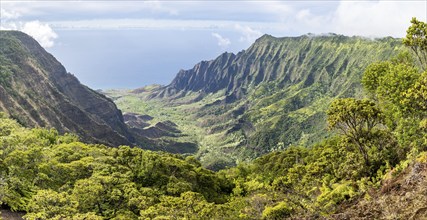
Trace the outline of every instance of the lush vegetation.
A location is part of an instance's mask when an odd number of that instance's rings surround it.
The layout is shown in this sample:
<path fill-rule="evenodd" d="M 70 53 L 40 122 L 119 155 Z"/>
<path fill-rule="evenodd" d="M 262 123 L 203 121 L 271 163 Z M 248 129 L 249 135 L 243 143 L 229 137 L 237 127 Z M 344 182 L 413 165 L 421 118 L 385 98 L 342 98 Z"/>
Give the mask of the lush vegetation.
<path fill-rule="evenodd" d="M 160 121 L 170 120 L 177 124 L 183 135 L 178 137 L 162 137 L 167 141 L 173 139 L 179 142 L 189 142 L 197 144 L 199 149 L 196 155 L 204 167 L 215 170 L 231 167 L 241 162 L 247 162 L 277 149 L 283 149 L 292 145 L 310 146 L 328 136 L 326 121 L 326 111 L 333 99 L 347 97 L 365 97 L 360 81 L 365 68 L 374 61 L 384 61 L 397 54 L 404 48 L 401 40 L 392 38 L 370 39 L 359 37 L 349 37 L 333 34 L 329 36 L 316 36 L 306 35 L 298 37 L 277 38 L 266 35 L 256 41 L 250 48 L 235 55 L 223 54 L 214 60 L 197 64 L 195 68 L 179 74 L 172 83 L 164 88 L 152 87 L 130 91 L 107 91 L 106 94 L 114 99 L 119 108 L 125 112 L 131 112 L 154 117 L 152 125 Z M 153 94 L 169 89 L 176 84 L 186 84 L 176 95 L 152 98 Z M 193 86 L 206 86 L 196 91 Z M 177 152 L 175 147 L 172 152 Z"/>
<path fill-rule="evenodd" d="M 359 201 L 369 201 L 373 191 L 382 185 L 385 194 L 390 191 L 385 184 L 406 171 L 407 167 L 413 167 L 410 178 L 405 179 L 405 184 L 426 186 L 427 179 L 419 174 L 427 171 L 427 73 L 425 64 L 417 61 L 417 54 L 403 53 L 390 60 L 371 64 L 366 70 L 362 81 L 371 98 L 367 99 L 344 98 L 333 100 L 327 113 L 329 128 L 336 133 L 311 147 L 290 147 L 284 150 L 279 149 L 263 156 L 250 163 L 241 163 L 235 167 L 215 172 L 206 169 L 192 156 L 187 157 L 160 152 L 154 152 L 123 146 L 117 148 L 81 143 L 74 134 L 59 135 L 55 130 L 25 128 L 4 114 L 0 114 L 0 203 L 14 210 L 26 211 L 25 219 L 267 219 L 336 217 L 337 213 L 346 212 L 346 205 Z M 369 218 L 408 218 L 424 209 L 426 198 L 415 193 L 409 194 L 418 199 L 399 200 L 399 204 L 407 204 L 405 213 L 393 216 L 385 216 L 381 213 L 370 213 Z M 427 33 L 425 23 L 413 19 L 407 38 L 414 38 L 408 45 L 426 53 L 424 44 L 412 44 Z"/>
<path fill-rule="evenodd" d="M 79 142 L 77 137 L 69 134 L 59 136 L 57 130 L 35 129 L 25 129 L 16 122 L 2 115 L 0 122 L 0 173 L 0 201 L 14 210 L 24 210 L 29 213 L 25 216 L 29 219 L 47 219 L 77 216 L 79 218 L 87 217 L 94 218 L 102 216 L 108 218 L 133 219 L 139 216 L 159 216 L 163 213 L 178 215 L 192 215 L 186 208 L 194 208 L 193 212 L 207 208 L 204 215 L 213 215 L 212 207 L 213 202 L 220 204 L 226 202 L 233 188 L 233 184 L 223 176 L 214 173 L 201 167 L 199 162 L 192 157 L 184 158 L 178 155 L 146 151 L 136 148 L 123 147 L 111 148 L 101 145 L 90 145 Z M 182 206 L 183 210 L 181 214 L 173 212 L 175 206 Z M 200 202 L 200 208 L 189 206 Z"/>

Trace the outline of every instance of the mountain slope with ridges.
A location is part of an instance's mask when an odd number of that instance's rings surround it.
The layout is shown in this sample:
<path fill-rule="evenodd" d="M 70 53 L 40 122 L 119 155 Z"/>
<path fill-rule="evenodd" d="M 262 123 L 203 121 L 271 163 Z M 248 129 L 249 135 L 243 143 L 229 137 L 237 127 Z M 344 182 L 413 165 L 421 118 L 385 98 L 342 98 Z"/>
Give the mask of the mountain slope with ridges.
<path fill-rule="evenodd" d="M 325 111 L 332 99 L 340 97 L 363 97 L 361 77 L 367 65 L 375 61 L 388 59 L 402 50 L 401 40 L 389 37 L 377 39 L 330 34 L 326 36 L 305 35 L 298 37 L 275 38 L 267 34 L 260 38 L 249 48 L 236 54 L 226 53 L 211 61 L 202 61 L 189 70 L 181 70 L 168 86 L 155 86 L 139 89 L 123 94 L 105 93 L 114 98 L 119 107 L 124 111 L 150 115 L 162 121 L 171 120 L 200 147 L 198 156 L 205 165 L 216 167 L 216 163 L 232 165 L 237 161 L 253 158 L 279 148 L 283 148 L 292 145 L 309 145 L 327 136 Z"/>
<path fill-rule="evenodd" d="M 367 60 L 375 60 L 381 57 L 387 57 L 397 48 L 401 45 L 400 41 L 392 38 L 386 38 L 373 40 L 360 37 L 349 37 L 334 34 L 327 36 L 319 36 L 305 35 L 298 37 L 290 37 L 276 38 L 266 34 L 260 38 L 248 49 L 237 54 L 225 53 L 210 61 L 202 61 L 189 70 L 181 70 L 169 85 L 162 88 L 152 95 L 163 97 L 172 97 L 185 92 L 215 93 L 225 88 L 226 94 L 245 94 L 251 88 L 266 82 L 275 82 L 284 87 L 301 83 L 301 87 L 308 87 L 319 82 L 329 86 L 334 94 L 340 93 L 343 88 L 341 83 L 354 75 L 360 76 L 360 74 L 352 74 L 361 72 Z"/>
<path fill-rule="evenodd" d="M 43 49 L 33 38 L 21 32 L 13 31 L 0 31 L 0 64 L 1 68 L 0 95 L 0 111 L 5 112 L 25 126 L 32 127 L 54 127 L 61 133 L 70 132 L 78 134 L 83 140 L 95 143 L 102 143 L 115 146 L 123 144 L 131 144 L 135 141 L 125 125 L 121 112 L 109 98 L 81 84 L 75 76 L 66 72 L 65 68 L 50 54 Z"/>

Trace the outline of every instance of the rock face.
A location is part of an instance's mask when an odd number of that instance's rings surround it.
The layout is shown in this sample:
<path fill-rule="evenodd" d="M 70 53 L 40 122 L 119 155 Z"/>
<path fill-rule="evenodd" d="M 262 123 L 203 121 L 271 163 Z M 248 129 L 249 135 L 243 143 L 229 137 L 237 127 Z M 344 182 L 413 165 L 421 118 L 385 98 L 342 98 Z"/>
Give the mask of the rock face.
<path fill-rule="evenodd" d="M 134 141 L 125 124 L 121 112 L 109 98 L 81 84 L 76 77 L 69 73 L 52 55 L 47 52 L 31 37 L 21 32 L 13 31 L 0 31 L 0 65 L 1 69 L 0 92 L 0 111 L 5 112 L 25 126 L 32 127 L 49 127 L 56 128 L 60 133 L 70 132 L 77 133 L 85 142 L 100 143 L 116 146 L 123 144 L 131 145 Z"/>

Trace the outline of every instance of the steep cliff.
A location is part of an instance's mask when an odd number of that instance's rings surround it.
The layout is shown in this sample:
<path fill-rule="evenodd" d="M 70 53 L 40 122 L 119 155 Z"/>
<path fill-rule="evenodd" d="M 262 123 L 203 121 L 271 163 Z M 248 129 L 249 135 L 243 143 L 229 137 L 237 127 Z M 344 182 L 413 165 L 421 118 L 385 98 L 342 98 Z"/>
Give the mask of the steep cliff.
<path fill-rule="evenodd" d="M 49 127 L 56 128 L 60 133 L 71 132 L 78 134 L 83 140 L 96 143 L 102 143 L 115 146 L 123 144 L 132 144 L 134 141 L 125 124 L 121 112 L 111 100 L 105 96 L 94 91 L 80 83 L 76 77 L 66 71 L 59 61 L 46 51 L 31 37 L 21 32 L 13 31 L 0 31 L 0 66 L 1 70 L 0 79 L 0 111 L 5 112 L 25 126 L 32 127 Z"/>

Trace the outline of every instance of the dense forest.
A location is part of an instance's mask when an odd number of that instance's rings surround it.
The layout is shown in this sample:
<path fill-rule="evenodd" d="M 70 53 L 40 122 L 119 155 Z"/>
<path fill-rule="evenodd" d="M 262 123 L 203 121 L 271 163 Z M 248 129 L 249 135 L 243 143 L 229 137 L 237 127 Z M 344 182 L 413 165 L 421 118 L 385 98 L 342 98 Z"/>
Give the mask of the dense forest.
<path fill-rule="evenodd" d="M 417 219 L 427 215 L 427 24 L 414 18 L 403 41 L 409 50 L 385 61 L 371 63 L 363 73 L 362 83 L 370 98 L 340 98 L 332 100 L 326 114 L 330 136 L 308 148 L 292 146 L 283 150 L 279 149 L 260 157 L 249 163 L 241 163 L 234 167 L 215 172 L 204 168 L 195 157 L 146 150 L 124 146 L 112 148 L 103 145 L 82 143 L 75 134 L 60 135 L 55 129 L 26 128 L 5 114 L 0 114 L 0 204 L 14 211 L 25 211 L 24 219 L 286 219 L 303 219 L 324 218 L 341 219 L 356 218 L 379 219 Z M 393 196 L 398 191 L 400 196 Z"/>

